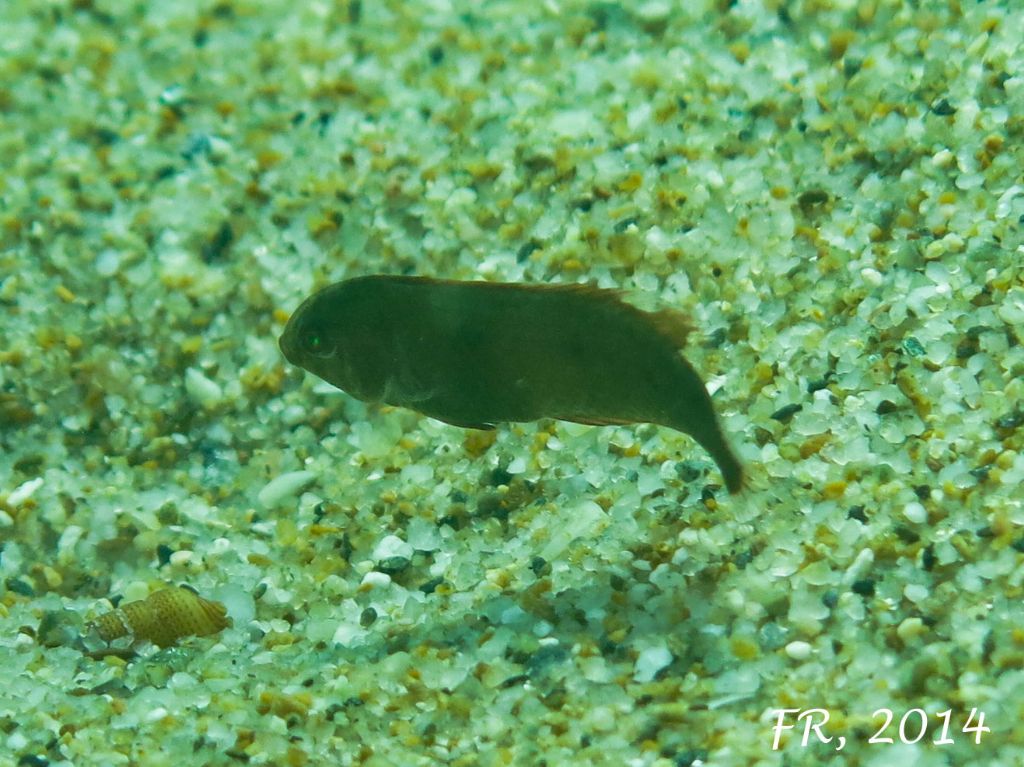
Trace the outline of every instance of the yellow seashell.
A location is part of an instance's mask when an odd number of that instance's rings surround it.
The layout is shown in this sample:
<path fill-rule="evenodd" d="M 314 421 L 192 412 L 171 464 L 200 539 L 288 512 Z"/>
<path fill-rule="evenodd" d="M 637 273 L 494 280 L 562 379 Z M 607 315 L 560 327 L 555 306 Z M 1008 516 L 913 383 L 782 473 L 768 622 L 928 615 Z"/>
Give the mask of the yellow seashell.
<path fill-rule="evenodd" d="M 94 625 L 101 639 L 108 643 L 120 637 L 131 636 L 136 641 L 149 641 L 160 647 L 168 647 L 183 637 L 215 634 L 230 626 L 231 622 L 222 603 L 205 599 L 192 591 L 181 587 L 172 587 L 155 592 L 145 599 L 127 604 L 96 618 Z"/>

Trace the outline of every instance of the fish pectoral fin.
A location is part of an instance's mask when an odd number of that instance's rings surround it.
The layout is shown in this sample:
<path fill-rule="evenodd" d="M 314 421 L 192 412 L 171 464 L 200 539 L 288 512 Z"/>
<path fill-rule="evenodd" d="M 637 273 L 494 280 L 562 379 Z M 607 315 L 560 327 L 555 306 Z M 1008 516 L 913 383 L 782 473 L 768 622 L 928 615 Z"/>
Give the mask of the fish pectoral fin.
<path fill-rule="evenodd" d="M 612 425 L 629 425 L 637 422 L 631 420 L 608 417 L 585 416 L 569 415 L 557 415 L 553 418 L 560 420 L 589 425 L 601 426 Z"/>

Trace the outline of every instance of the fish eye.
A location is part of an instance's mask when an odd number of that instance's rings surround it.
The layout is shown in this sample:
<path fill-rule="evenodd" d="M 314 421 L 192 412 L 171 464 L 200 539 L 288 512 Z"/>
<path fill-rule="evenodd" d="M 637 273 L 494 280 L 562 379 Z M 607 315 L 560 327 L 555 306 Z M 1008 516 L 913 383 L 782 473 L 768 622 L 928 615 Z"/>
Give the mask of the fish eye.
<path fill-rule="evenodd" d="M 312 355 L 323 358 L 330 357 L 334 353 L 334 349 L 323 332 L 318 328 L 312 327 L 306 329 L 301 336 L 301 342 L 303 350 Z"/>

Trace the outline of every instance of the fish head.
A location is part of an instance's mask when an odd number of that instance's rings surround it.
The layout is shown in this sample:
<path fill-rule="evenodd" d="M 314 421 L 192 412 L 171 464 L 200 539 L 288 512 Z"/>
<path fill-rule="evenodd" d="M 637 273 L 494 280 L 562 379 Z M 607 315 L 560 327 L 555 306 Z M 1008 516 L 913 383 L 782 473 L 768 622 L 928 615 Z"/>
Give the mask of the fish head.
<path fill-rule="evenodd" d="M 377 399 L 382 383 L 365 346 L 374 340 L 366 329 L 364 302 L 358 292 L 349 289 L 347 283 L 339 283 L 323 289 L 306 299 L 290 317 L 279 339 L 280 350 L 289 363 L 310 372 L 338 388 L 360 399 L 367 400 Z"/>
<path fill-rule="evenodd" d="M 342 347 L 342 328 L 329 314 L 322 295 L 318 293 L 305 300 L 289 319 L 279 339 L 279 348 L 289 363 L 307 370 L 341 388 L 346 388 L 334 380 Z"/>

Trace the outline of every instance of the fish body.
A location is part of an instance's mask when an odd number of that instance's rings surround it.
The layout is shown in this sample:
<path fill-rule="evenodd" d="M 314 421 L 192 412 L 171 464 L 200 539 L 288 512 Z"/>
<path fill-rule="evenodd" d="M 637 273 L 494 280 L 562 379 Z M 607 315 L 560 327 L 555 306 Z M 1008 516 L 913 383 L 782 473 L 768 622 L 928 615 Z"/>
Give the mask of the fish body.
<path fill-rule="evenodd" d="M 622 301 L 617 291 L 582 285 L 539 285 L 438 280 L 433 278 L 374 275 L 334 283 L 311 296 L 294 312 L 279 341 L 286 359 L 361 400 L 407 407 L 456 426 L 484 429 L 501 422 L 550 418 L 590 424 L 656 423 L 687 433 L 700 443 L 718 464 L 730 493 L 741 489 L 743 471 L 722 434 L 704 384 L 680 352 L 687 328 L 675 312 L 644 312 Z"/>

